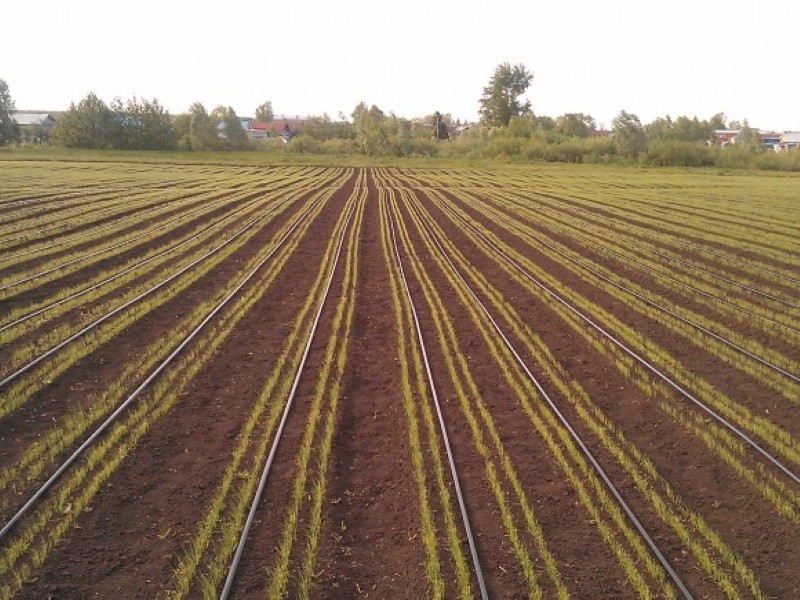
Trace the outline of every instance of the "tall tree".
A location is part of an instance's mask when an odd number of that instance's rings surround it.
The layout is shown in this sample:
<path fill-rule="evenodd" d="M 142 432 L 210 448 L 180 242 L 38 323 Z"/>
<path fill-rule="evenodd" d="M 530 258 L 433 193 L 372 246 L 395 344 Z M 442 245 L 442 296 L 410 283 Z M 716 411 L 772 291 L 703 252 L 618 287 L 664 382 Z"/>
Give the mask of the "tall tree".
<path fill-rule="evenodd" d="M 702 142 L 706 142 L 711 136 L 715 128 L 709 121 L 701 121 L 696 117 L 691 118 L 684 116 L 679 116 L 673 121 L 669 115 L 665 118 L 658 118 L 643 127 L 648 140 L 659 141 Z"/>
<path fill-rule="evenodd" d="M 255 115 L 256 120 L 264 122 L 272 122 L 274 118 L 274 114 L 272 105 L 272 101 L 266 101 L 260 105 L 256 108 Z"/>
<path fill-rule="evenodd" d="M 243 149 L 247 143 L 247 135 L 242 126 L 241 121 L 234 111 L 232 107 L 217 106 L 211 113 L 211 119 L 216 125 L 217 129 L 220 133 L 219 137 L 224 140 L 224 146 L 233 149 Z"/>
<path fill-rule="evenodd" d="M 670 141 L 674 140 L 676 135 L 674 123 L 670 115 L 665 116 L 667 117 L 658 117 L 653 121 L 644 126 L 645 133 L 649 141 Z"/>
<path fill-rule="evenodd" d="M 622 110 L 613 121 L 613 128 L 615 144 L 620 155 L 632 157 L 637 157 L 643 153 L 647 148 L 647 139 L 643 128 L 638 116 Z"/>
<path fill-rule="evenodd" d="M 722 129 L 726 129 L 726 117 L 725 113 L 721 112 L 712 116 L 709 122 L 709 125 L 712 130 Z"/>
<path fill-rule="evenodd" d="M 176 137 L 171 118 L 167 112 L 160 104 L 156 98 L 151 101 L 134 97 L 124 103 L 118 98 L 112 102 L 111 109 L 114 114 L 114 147 L 119 148 L 149 150 L 172 149 L 175 145 Z"/>
<path fill-rule="evenodd" d="M 591 131 L 595 129 L 596 125 L 595 121 L 590 115 L 586 115 L 582 113 L 568 113 L 558 117 L 556 124 L 556 129 L 562 134 L 567 137 L 587 137 Z"/>
<path fill-rule="evenodd" d="M 114 114 L 104 101 L 93 93 L 89 94 L 77 104 L 71 103 L 69 108 L 57 122 L 54 134 L 54 141 L 68 147 L 98 149 L 114 147 Z"/>
<path fill-rule="evenodd" d="M 198 102 L 194 102 L 187 113 L 189 125 L 188 130 L 188 142 L 184 145 L 189 149 L 197 151 L 202 150 L 211 150 L 216 149 L 219 145 L 215 123 L 211 119 L 204 106 Z"/>
<path fill-rule="evenodd" d="M 20 129 L 16 122 L 12 119 L 11 114 L 15 109 L 15 104 L 12 98 L 7 84 L 4 80 L 0 79 L 0 147 L 11 141 L 17 141 L 20 137 Z"/>
<path fill-rule="evenodd" d="M 344 119 L 337 121 L 332 121 L 329 115 L 324 114 L 320 117 L 311 117 L 305 121 L 302 133 L 307 136 L 319 141 L 335 139 L 354 139 L 356 134 L 353 125 Z"/>
<path fill-rule="evenodd" d="M 438 111 L 436 111 L 433 116 L 433 136 L 438 140 L 444 140 L 449 139 L 449 135 L 447 122 L 442 114 Z"/>
<path fill-rule="evenodd" d="M 374 105 L 368 108 L 364 101 L 357 105 L 352 114 L 354 127 L 356 132 L 356 142 L 363 153 L 370 156 L 375 155 L 385 155 L 391 153 L 391 149 L 387 124 L 387 118 L 381 109 Z"/>
<path fill-rule="evenodd" d="M 754 153 L 760 152 L 764 150 L 763 138 L 757 128 L 750 127 L 747 118 L 743 122 L 738 134 L 735 139 L 735 145 L 743 147 Z"/>
<path fill-rule="evenodd" d="M 492 126 L 500 126 L 507 127 L 512 116 L 519 116 L 530 112 L 531 106 L 530 101 L 520 102 L 519 98 L 529 87 L 533 79 L 533 74 L 522 64 L 511 65 L 507 62 L 499 65 L 490 79 L 488 86 L 484 87 L 483 95 L 480 101 L 480 112 L 483 123 Z"/>

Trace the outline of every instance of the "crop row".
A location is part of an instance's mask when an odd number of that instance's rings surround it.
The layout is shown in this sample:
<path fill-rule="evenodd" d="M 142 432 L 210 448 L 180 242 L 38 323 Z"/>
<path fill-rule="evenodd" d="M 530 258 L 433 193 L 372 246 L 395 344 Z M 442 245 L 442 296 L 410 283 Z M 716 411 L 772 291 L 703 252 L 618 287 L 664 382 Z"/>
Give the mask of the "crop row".
<path fill-rule="evenodd" d="M 254 272 L 263 255 L 272 256 L 267 268 L 257 272 L 258 277 L 236 300 L 235 305 L 223 313 L 156 383 L 153 391 L 138 401 L 136 405 L 90 453 L 86 461 L 59 484 L 54 496 L 23 521 L 14 534 L 14 540 L 4 554 L 0 569 L 7 584 L 4 596 L 20 586 L 32 569 L 40 566 L 54 545 L 64 534 L 98 491 L 100 484 L 110 476 L 144 433 L 179 401 L 182 389 L 189 383 L 255 301 L 269 288 L 269 284 L 280 272 L 282 264 L 296 251 L 300 240 L 325 204 L 330 191 L 316 190 L 298 216 L 287 222 L 272 238 L 276 243 L 288 237 L 288 243 L 277 246 L 266 245 L 262 251 L 245 262 L 228 283 L 193 307 L 183 319 L 160 338 L 154 338 L 139 362 L 129 365 L 112 386 L 106 389 L 102 399 L 87 408 L 70 412 L 40 440 L 30 446 L 17 464 L 3 470 L 4 489 L 30 489 L 30 484 L 53 459 L 83 435 L 84 431 L 109 413 L 130 391 L 191 329 L 195 327 L 244 272 Z"/>
<path fill-rule="evenodd" d="M 800 373 L 800 363 L 781 352 L 768 348 L 754 339 L 688 308 L 651 292 L 644 286 L 574 252 L 554 241 L 533 233 L 529 229 L 503 219 L 498 220 L 506 229 L 515 233 L 534 250 L 559 263 L 581 280 L 585 280 L 631 309 L 665 326 L 670 331 L 703 348 L 726 363 L 738 368 L 779 393 L 789 400 L 797 402 L 800 398 L 795 380 L 785 374 Z M 459 212 L 460 218 L 466 218 L 465 213 Z"/>
<path fill-rule="evenodd" d="M 611 234 L 608 222 L 595 222 L 578 214 L 539 204 L 534 207 L 527 205 L 524 200 L 511 194 L 493 190 L 475 201 L 485 205 L 485 209 L 506 219 L 517 220 L 513 227 L 536 228 L 537 235 L 543 235 L 543 231 L 558 235 L 583 254 L 597 254 L 620 269 L 622 264 L 629 270 L 634 270 L 641 275 L 650 277 L 664 289 L 671 290 L 716 312 L 723 312 L 740 323 L 745 322 L 753 315 L 760 317 L 759 323 L 766 329 L 764 322 L 783 323 L 790 326 L 798 321 L 789 315 L 800 312 L 787 310 L 787 316 L 779 313 L 787 305 L 774 301 L 786 291 L 768 289 L 769 282 L 754 282 L 740 276 L 737 280 L 726 278 L 682 261 L 668 259 L 664 254 L 644 240 L 637 240 L 621 234 Z M 781 332 L 787 328 L 773 327 L 770 332 Z M 463 192 L 462 197 L 474 197 Z"/>
<path fill-rule="evenodd" d="M 166 237 L 157 245 L 153 245 L 142 254 L 124 261 L 120 260 L 100 271 L 89 272 L 89 277 L 76 284 L 57 288 L 51 295 L 32 303 L 21 303 L 8 314 L 9 320 L 2 330 L 0 339 L 7 343 L 22 337 L 28 343 L 16 353 L 16 358 L 7 360 L 10 367 L 16 365 L 59 340 L 64 339 L 102 316 L 129 303 L 207 257 L 217 248 L 236 248 L 231 242 L 243 243 L 270 220 L 283 212 L 286 202 L 292 202 L 310 192 L 310 185 L 300 185 L 289 195 L 280 190 L 250 199 L 242 207 L 233 202 L 227 213 L 214 220 L 210 227 L 204 221 L 179 236 L 176 231 Z M 59 318 L 72 312 L 68 320 Z M 29 315 L 36 318 L 21 318 Z"/>
<path fill-rule="evenodd" d="M 702 426 L 691 426 L 684 415 L 676 412 L 668 389 L 654 380 L 628 357 L 614 352 L 615 348 L 590 335 L 589 339 L 599 351 L 617 364 L 621 372 L 653 398 L 658 398 L 664 411 L 681 421 L 690 435 L 704 437 L 704 441 L 756 487 L 758 491 L 773 502 L 779 511 L 793 522 L 797 521 L 797 495 L 783 484 L 779 477 L 764 474 L 762 470 L 745 467 L 740 463 L 742 451 L 741 445 L 701 419 Z M 753 575 L 698 515 L 694 514 L 689 517 L 699 528 L 692 534 L 702 536 L 700 541 L 692 541 L 698 560 L 729 593 L 740 584 L 752 594 L 758 588 Z M 680 506 L 679 496 L 662 480 L 656 485 L 642 481 L 643 472 L 658 477 L 652 465 L 638 463 L 629 458 L 620 465 L 637 480 L 637 484 L 662 517 L 675 528 L 683 541 L 692 539 L 686 531 L 681 531 L 678 524 L 686 522 L 686 506 Z M 730 403 L 728 413 L 738 417 L 737 422 L 744 427 L 760 428 L 760 433 L 780 452 L 795 462 L 792 438 L 768 421 L 755 416 L 709 386 L 699 385 L 700 394 L 709 399 Z M 509 256 L 595 317 L 603 312 L 596 306 L 566 289 L 519 253 L 485 230 L 481 234 L 489 238 Z M 530 293 L 548 301 L 533 284 L 517 272 L 478 236 L 464 226 L 464 221 L 477 228 L 481 226 L 462 214 L 462 220 L 452 218 L 452 225 L 460 226 L 465 234 L 503 269 L 529 289 Z M 588 400 L 588 396 L 574 383 L 559 385 L 573 404 L 578 398 Z M 592 411 L 600 418 L 591 426 L 596 430 L 599 423 L 612 424 L 611 420 L 601 414 L 597 407 L 581 408 L 581 418 L 589 420 Z M 418 204 L 418 210 L 426 214 L 431 201 L 443 202 L 443 197 L 427 189 L 428 197 Z M 583 323 L 578 322 L 567 311 L 561 311 L 566 322 L 584 335 L 588 334 Z M 520 324 L 517 334 L 522 343 L 527 343 L 536 334 L 528 327 Z M 497 311 L 507 311 L 508 301 L 495 290 L 494 295 Z M 489 286 L 486 274 L 472 274 L 474 285 Z M 670 361 L 670 372 L 691 381 L 693 376 L 678 372 L 681 366 Z M 622 433 L 611 431 L 601 435 L 605 445 Z M 392 188 L 410 188 L 409 182 L 394 178 Z M 531 354 L 552 355 L 548 348 L 529 348 Z M 737 585 L 721 574 L 731 570 L 740 581 Z M 630 332 L 625 339 L 632 343 L 643 338 L 635 332 Z M 646 454 L 633 446 L 633 451 L 637 461 L 643 461 Z M 440 232 L 443 247 L 448 246 L 451 235 Z M 468 274 L 472 271 L 469 260 L 463 259 L 462 266 Z M 678 502 L 677 508 L 667 511 L 665 502 Z M 625 335 L 624 323 L 617 323 L 614 329 Z M 622 461 L 619 447 L 608 449 Z M 721 555 L 722 564 L 709 559 L 714 554 Z M 549 381 L 558 381 L 550 367 Z M 437 221 L 428 213 L 429 222 Z M 653 343 L 648 341 L 648 349 L 652 349 Z M 459 249 L 451 245 L 452 253 Z M 604 322 L 611 323 L 610 317 Z M 662 488 L 660 493 L 653 491 Z"/>
<path fill-rule="evenodd" d="M 643 332 L 632 328 L 622 320 L 597 305 L 586 295 L 565 286 L 563 282 L 532 261 L 525 255 L 510 247 L 495 235 L 480 226 L 476 228 L 485 239 L 470 230 L 465 231 L 486 254 L 498 261 L 499 266 L 515 276 L 520 275 L 484 241 L 488 238 L 509 257 L 524 267 L 527 272 L 575 304 L 578 308 L 626 342 L 638 353 L 663 368 L 676 382 L 690 390 L 698 397 L 731 420 L 743 430 L 756 435 L 777 453 L 796 464 L 799 460 L 793 436 L 771 420 L 756 414 L 740 401 L 726 394 L 700 377 L 688 366 L 673 357 L 672 353 L 649 337 Z M 781 488 L 780 482 L 767 475 L 768 484 L 758 484 L 759 490 L 778 504 L 779 508 L 796 518 L 796 497 L 793 493 L 773 495 L 773 490 Z M 621 355 L 618 348 L 608 348 L 615 356 L 615 363 L 621 372 L 631 375 L 642 368 Z M 713 444 L 714 449 L 726 455 L 733 451 L 729 444 L 739 445 L 730 441 Z M 578 331 L 585 331 L 585 324 L 565 312 L 564 316 Z M 799 387 L 790 382 L 784 382 L 787 397 L 790 401 Z M 541 289 L 528 281 L 524 284 L 533 292 L 546 301 L 547 297 Z M 727 436 L 713 426 L 711 430 L 716 431 L 722 440 L 727 440 Z M 454 224 L 464 227 L 464 221 L 453 220 Z M 601 338 L 594 342 L 598 347 L 604 343 Z M 644 388 L 652 385 L 640 383 Z"/>
<path fill-rule="evenodd" d="M 5 518 L 46 481 L 47 491 L 0 541 L 0 599 L 44 590 L 47 566 L 80 537 L 91 511 L 116 516 L 115 493 L 126 497 L 165 484 L 171 496 L 148 495 L 159 528 L 159 542 L 137 538 L 137 529 L 110 522 L 101 534 L 162 557 L 156 593 L 169 597 L 216 597 L 233 582 L 234 595 L 306 598 L 367 592 L 357 573 L 379 572 L 381 565 L 357 565 L 341 539 L 366 508 L 354 503 L 340 512 L 339 476 L 360 466 L 339 447 L 347 437 L 369 454 L 380 447 L 407 449 L 394 457 L 398 471 L 362 474 L 367 504 L 403 485 L 413 519 L 398 530 L 385 514 L 385 540 L 419 553 L 406 561 L 406 576 L 433 598 L 477 597 L 487 583 L 493 596 L 678 598 L 687 587 L 698 595 L 764 598 L 792 590 L 781 565 L 782 541 L 800 528 L 800 495 L 793 477 L 800 462 L 795 411 L 800 400 L 800 309 L 793 283 L 797 222 L 775 217 L 776 206 L 795 214 L 785 182 L 767 181 L 772 198 L 677 173 L 660 179 L 647 172 L 549 168 L 527 169 L 268 168 L 244 166 L 55 163 L 45 177 L 40 165 L 11 165 L 0 185 L 0 212 L 14 223 L 0 230 L 9 250 L 0 331 L 0 513 Z M 378 405 L 401 425 L 383 447 L 351 426 L 367 394 L 385 394 Z M 386 312 L 380 347 L 362 348 L 359 337 L 376 311 Z M 387 372 L 380 389 L 352 361 L 369 353 Z M 94 431 L 102 432 L 56 481 L 47 478 Z M 125 465 L 161 464 L 145 480 L 130 478 Z M 355 589 L 320 589 L 319 581 L 342 581 L 353 572 Z M 184 445 L 197 457 L 181 461 Z"/>

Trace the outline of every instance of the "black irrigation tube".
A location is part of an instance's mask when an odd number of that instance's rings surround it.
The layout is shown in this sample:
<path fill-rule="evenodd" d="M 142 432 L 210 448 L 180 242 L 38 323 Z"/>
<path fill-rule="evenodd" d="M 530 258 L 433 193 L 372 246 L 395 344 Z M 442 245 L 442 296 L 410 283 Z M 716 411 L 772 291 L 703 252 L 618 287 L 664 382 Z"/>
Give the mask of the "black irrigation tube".
<path fill-rule="evenodd" d="M 115 215 L 100 215 L 100 219 L 88 223 L 82 222 L 71 224 L 79 226 L 85 224 L 90 228 L 97 221 L 106 217 L 110 220 L 89 231 L 79 232 L 70 236 L 73 231 L 65 232 L 61 239 L 49 243 L 49 244 L 0 257 L 0 263 L 8 262 L 26 256 L 75 242 L 79 242 L 84 239 L 93 237 L 99 233 L 120 227 L 140 219 L 165 208 L 163 204 L 154 199 L 151 206 L 145 208 L 141 212 L 131 211 L 115 220 Z M 43 230 L 35 231 L 36 235 L 41 234 Z M 186 214 L 196 212 L 203 209 L 197 209 Z M 169 208 L 181 209 L 173 205 Z M 7 250 L 0 250 L 4 254 Z M 192 199 L 187 201 L 192 204 Z"/>
<path fill-rule="evenodd" d="M 451 474 L 465 530 L 475 573 L 479 586 L 481 598 L 485 600 L 489 598 L 464 498 L 447 430 L 429 361 L 419 319 L 408 283 L 400 253 L 395 231 L 394 218 L 387 204 L 386 209 L 389 222 L 394 252 L 396 258 L 404 288 L 410 307 L 425 368 L 432 399 L 436 410 L 439 425 L 449 464 Z"/>
<path fill-rule="evenodd" d="M 75 299 L 93 290 L 103 286 L 157 259 L 173 252 L 182 246 L 207 233 L 212 229 L 222 224 L 223 222 L 252 207 L 264 199 L 257 199 L 244 207 L 242 207 L 227 215 L 190 237 L 140 262 L 103 280 L 85 288 L 69 296 L 53 302 L 41 308 L 26 314 L 4 325 L 0 326 L 0 333 L 6 330 L 18 325 L 55 307 L 64 303 Z"/>
<path fill-rule="evenodd" d="M 26 252 L 0 258 L 1 263 L 28 254 L 48 249 L 86 238 L 136 219 L 163 208 L 168 202 L 176 211 L 182 207 L 174 204 L 184 202 L 188 204 L 206 202 L 200 209 L 191 211 L 187 215 L 224 201 L 234 195 L 245 193 L 261 193 L 267 190 L 259 189 L 242 190 L 239 185 L 232 188 L 227 194 L 213 188 L 197 189 L 200 185 L 186 187 L 182 193 L 170 198 L 162 198 L 160 202 L 154 199 L 151 205 L 139 213 L 135 208 L 121 214 L 114 212 L 134 198 L 138 200 L 144 194 L 146 202 L 152 193 L 151 189 L 137 189 L 135 194 L 120 198 L 118 202 L 98 211 L 91 211 L 79 214 L 78 217 L 91 217 L 95 219 L 92 224 L 84 221 L 75 221 L 60 223 L 12 237 L 0 239 L 0 245 L 17 240 L 27 240 L 40 234 L 54 229 L 72 227 L 71 231 L 64 231 L 54 235 L 63 235 L 66 239 Z M 93 223 L 103 220 L 110 221 L 89 232 L 75 232 L 75 228 L 85 225 L 91 227 Z M 129 187 L 103 192 L 107 193 L 122 193 L 129 191 Z M 27 218 L 34 220 L 41 215 L 38 213 Z M 286 179 L 280 179 L 274 182 L 276 184 Z M 8 251 L 0 248 L 0 253 Z M 160 187 L 154 191 L 161 191 Z M 108 200 L 116 198 L 112 196 Z"/>
<path fill-rule="evenodd" d="M 422 224 L 460 282 L 482 310 L 496 331 L 558 419 L 569 433 L 605 484 L 616 500 L 678 589 L 687 600 L 692 600 L 692 595 L 625 500 L 582 439 L 533 374 L 484 304 L 467 282 L 442 246 L 437 236 L 425 221 L 419 209 L 415 209 Z"/>
<path fill-rule="evenodd" d="M 125 197 L 114 196 L 109 194 L 130 192 L 130 188 L 109 188 L 86 194 L 80 195 L 78 199 L 86 201 L 71 204 L 67 202 L 71 199 L 66 199 L 64 204 L 55 208 L 46 206 L 40 210 L 21 215 L 13 212 L 5 217 L 16 217 L 2 223 L 5 227 L 23 221 L 30 221 L 37 222 L 42 215 L 54 216 L 54 211 L 63 212 L 79 210 L 78 214 L 72 214 L 68 217 L 87 215 L 113 217 L 114 211 L 118 211 L 133 199 L 153 192 L 149 189 L 138 189 L 129 196 Z M 55 218 L 63 222 L 36 231 L 30 231 L 33 226 L 31 223 L 22 230 L 28 233 L 0 239 L 0 244 L 24 238 L 57 228 L 62 228 L 76 225 L 75 221 L 63 223 L 64 216 L 55 214 Z M 94 210 L 87 210 L 86 206 L 91 206 L 98 202 L 107 203 L 102 208 Z M 177 201 L 195 194 L 185 194 L 167 201 Z M 128 212 L 120 217 L 124 219 L 132 213 Z"/>
<path fill-rule="evenodd" d="M 199 212 L 205 211 L 209 206 L 207 205 L 188 212 L 132 237 L 128 238 L 96 251 L 85 254 L 56 266 L 4 285 L 0 286 L 0 291 L 4 291 L 19 285 L 60 270 L 64 268 L 107 253 L 118 248 L 129 245 L 134 242 L 153 235 L 155 233 L 166 228 L 175 223 L 186 219 Z M 209 205 L 211 206 L 225 202 L 229 198 L 223 198 Z M 252 191 L 248 194 L 254 194 Z"/>
<path fill-rule="evenodd" d="M 624 344 L 528 272 L 512 258 L 463 218 L 459 216 L 457 218 L 469 229 L 523 275 L 548 295 L 566 308 L 616 346 L 687 399 L 712 417 L 719 423 L 739 437 L 770 462 L 783 472 L 796 483 L 800 484 L 800 477 L 792 471 L 745 433 L 674 381 L 645 359 Z"/>
<path fill-rule="evenodd" d="M 149 289 L 104 315 L 48 350 L 33 360 L 4 378 L 0 382 L 0 389 L 47 358 L 117 314 L 166 285 L 229 244 L 248 230 L 288 200 L 284 199 L 274 205 L 268 210 L 254 219 L 221 244 L 201 256 Z"/>
<path fill-rule="evenodd" d="M 400 255 L 400 249 L 395 232 L 394 219 L 387 203 L 386 212 L 389 218 L 389 223 L 392 233 L 392 243 L 400 274 L 414 321 L 414 326 L 417 332 L 417 336 L 431 394 L 443 439 L 455 491 L 466 535 L 473 566 L 481 594 L 481 598 L 485 600 L 489 598 L 478 553 L 469 519 L 466 503 L 462 492 L 452 448 L 450 446 L 450 440 L 435 385 L 419 319 L 403 265 L 403 261 Z"/>
<path fill-rule="evenodd" d="M 570 256 L 547 241 L 532 233 L 525 232 L 518 226 L 507 219 L 503 219 L 504 223 L 528 237 L 532 238 L 544 246 L 562 257 L 567 261 L 587 271 L 599 279 L 636 298 L 650 306 L 665 313 L 674 318 L 700 331 L 752 359 L 766 367 L 773 370 L 800 384 L 800 377 L 769 361 L 757 355 L 701 325 L 651 300 L 622 284 L 616 282 L 596 269 Z M 451 207 L 440 206 L 452 214 L 456 214 Z"/>
<path fill-rule="evenodd" d="M 723 233 L 715 234 L 727 241 L 723 242 L 714 242 L 720 245 L 734 245 L 743 241 L 738 237 Z M 701 252 L 716 255 L 721 255 L 721 253 L 710 249 L 696 242 L 688 241 L 685 245 L 692 247 L 699 246 Z M 553 194 L 540 194 L 546 197 L 568 204 L 570 206 L 575 206 L 569 203 L 569 200 L 565 198 L 559 198 Z M 771 246 L 770 244 L 757 242 L 756 245 L 762 248 L 771 248 L 780 252 L 784 250 L 780 247 Z M 647 217 L 643 210 L 629 209 L 628 214 Z M 607 211 L 624 221 L 625 216 L 621 217 L 614 212 L 624 212 L 626 209 L 614 206 L 615 211 Z M 581 200 L 592 202 L 597 206 L 600 206 L 601 212 L 604 207 L 612 206 L 607 204 L 601 205 L 595 200 L 583 198 Z M 731 258 L 730 260 L 746 264 L 752 264 L 740 259 Z M 702 227 L 699 225 L 690 226 L 693 230 L 702 231 Z M 640 221 L 634 221 L 634 227 L 643 228 Z M 793 277 L 780 274 L 776 272 L 771 272 L 787 278 L 791 280 L 795 280 Z M 675 234 L 670 232 L 664 233 L 660 235 L 674 236 Z M 672 226 L 676 228 L 680 226 L 680 223 L 671 223 Z M 585 213 L 586 209 L 581 206 L 578 210 Z M 774 257 L 777 261 L 782 259 Z M 612 219 L 606 218 L 610 221 Z"/>
<path fill-rule="evenodd" d="M 565 235 L 579 240 L 604 252 L 617 256 L 622 260 L 634 263 L 640 268 L 653 272 L 699 294 L 740 311 L 772 323 L 800 334 L 800 330 L 777 320 L 757 313 L 728 300 L 719 297 L 711 293 L 697 288 L 651 266 L 646 265 L 639 261 L 626 256 L 622 253 L 607 247 L 587 236 L 572 232 L 565 232 L 563 228 L 567 227 L 575 230 L 582 231 L 578 227 L 569 224 L 556 216 L 549 214 L 548 216 L 560 224 L 560 229 L 555 229 Z M 697 270 L 733 285 L 743 291 L 756 294 L 792 308 L 800 308 L 800 304 L 795 304 L 751 287 L 693 264 L 671 257 L 649 248 L 648 252 L 661 256 L 667 260 L 684 266 L 693 270 Z M 618 240 L 623 236 L 612 236 L 613 239 Z M 494 212 L 499 212 L 497 208 L 493 208 Z"/>
<path fill-rule="evenodd" d="M 762 272 L 795 282 L 800 282 L 800 278 L 796 278 L 781 272 L 758 265 L 754 265 L 752 261 L 737 258 L 695 243 L 674 238 L 676 246 L 687 248 L 694 252 L 716 256 L 725 261 L 743 265 L 750 267 L 756 266 Z M 707 273 L 712 276 L 742 286 L 738 282 L 699 266 L 671 256 L 654 249 L 649 249 L 650 252 L 673 262 Z M 551 194 L 541 194 L 546 197 L 571 207 L 577 212 L 591 221 L 598 222 L 593 217 L 599 216 L 581 207 L 574 207 L 561 198 Z M 752 288 L 741 286 L 749 291 L 780 302 L 785 302 L 780 299 Z M 619 224 L 619 222 L 607 217 L 598 221 L 602 222 Z M 616 237 L 622 234 L 615 234 Z M 638 226 L 641 230 L 643 227 Z"/>
<path fill-rule="evenodd" d="M 75 226 L 76 222 L 61 222 L 59 223 L 40 228 L 34 231 L 29 231 L 26 233 L 10 237 L 0 239 L 0 244 L 6 244 L 10 242 L 21 240 L 22 241 L 29 239 L 33 236 L 59 229 L 64 229 Z"/>
<path fill-rule="evenodd" d="M 773 318 L 753 311 L 736 303 L 695 287 L 651 266 L 643 264 L 642 261 L 636 260 L 626 256 L 620 252 L 604 246 L 585 236 L 573 233 L 569 235 L 595 247 L 601 252 L 606 252 L 615 256 L 624 261 L 635 264 L 639 268 L 652 272 L 673 282 L 677 285 L 738 311 L 759 319 L 770 322 L 780 327 L 796 333 L 800 333 L 800 329 Z M 800 304 L 796 304 L 776 297 L 725 277 L 692 265 L 685 265 L 691 268 L 703 271 L 715 277 L 733 285 L 743 291 L 757 294 L 784 305 L 794 308 L 800 308 Z M 681 261 L 674 261 L 684 265 Z"/>
<path fill-rule="evenodd" d="M 246 521 L 241 532 L 235 553 L 231 561 L 223 588 L 220 594 L 220 600 L 227 600 L 233 588 L 235 578 L 242 558 L 249 533 L 255 520 L 257 510 L 267 483 L 269 475 L 295 396 L 314 338 L 315 333 L 328 297 L 336 271 L 348 228 L 358 202 L 356 201 L 351 206 L 345 221 L 329 275 L 300 361 L 279 423 L 275 433 L 268 457 L 260 475 L 259 483 L 252 501 Z"/>
<path fill-rule="evenodd" d="M 660 251 L 652 247 L 651 246 L 643 249 L 669 262 L 677 264 L 692 270 L 701 272 L 713 278 L 735 286 L 744 291 L 792 308 L 800 308 L 800 305 L 742 283 L 724 275 L 715 272 L 685 260 L 683 260 Z M 782 275 L 764 268 L 759 268 L 759 270 L 766 273 L 779 275 L 789 279 L 794 280 L 790 276 Z M 611 234 L 614 239 L 625 239 L 625 236 Z M 706 250 L 697 248 L 696 252 L 703 252 Z M 638 247 L 643 248 L 640 244 Z"/>
<path fill-rule="evenodd" d="M 102 434 L 142 392 L 174 359 L 255 275 L 260 269 L 283 245 L 288 238 L 307 217 L 310 212 L 321 200 L 317 200 L 302 213 L 294 224 L 273 247 L 234 288 L 169 355 L 106 419 L 61 465 L 47 480 L 6 523 L 0 531 L 1 541 L 25 515 L 95 440 L 99 438 Z"/>

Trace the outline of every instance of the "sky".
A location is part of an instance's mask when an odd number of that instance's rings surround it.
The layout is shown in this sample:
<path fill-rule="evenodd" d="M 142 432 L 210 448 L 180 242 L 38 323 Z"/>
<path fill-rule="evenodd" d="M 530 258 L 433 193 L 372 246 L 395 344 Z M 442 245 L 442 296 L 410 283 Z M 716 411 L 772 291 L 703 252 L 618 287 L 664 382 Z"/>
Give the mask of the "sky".
<path fill-rule="evenodd" d="M 28 0 L 3 3 L 0 42 L 0 74 L 19 110 L 65 110 L 92 91 L 108 103 L 116 97 L 156 99 L 173 114 L 186 112 L 192 103 L 201 102 L 209 112 L 218 105 L 231 106 L 239 116 L 252 116 L 260 103 L 270 100 L 276 114 L 349 116 L 360 100 L 407 119 L 439 111 L 461 120 L 476 121 L 482 92 L 499 63 L 524 64 L 535 77 L 524 97 L 531 101 L 534 114 L 554 116 L 575 112 L 587 113 L 606 128 L 621 110 L 637 115 L 644 124 L 665 115 L 709 118 L 718 112 L 761 129 L 800 131 L 800 44 L 797 38 L 800 10 L 799 0 L 403 0 L 294 0 L 290 2 L 231 0 L 204 3 L 179 0 L 139 0 L 133 3 L 84 0 Z"/>

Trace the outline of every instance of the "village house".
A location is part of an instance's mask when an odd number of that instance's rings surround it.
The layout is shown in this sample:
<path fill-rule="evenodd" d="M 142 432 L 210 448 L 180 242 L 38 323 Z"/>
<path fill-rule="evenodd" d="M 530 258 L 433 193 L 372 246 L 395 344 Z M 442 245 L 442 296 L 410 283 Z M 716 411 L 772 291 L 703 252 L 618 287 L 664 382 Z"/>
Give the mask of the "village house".
<path fill-rule="evenodd" d="M 784 132 L 781 136 L 778 144 L 776 147 L 776 151 L 781 151 L 794 150 L 800 148 L 800 132 Z"/>
<path fill-rule="evenodd" d="M 709 145 L 717 145 L 723 147 L 736 143 L 735 139 L 739 134 L 739 129 L 718 129 L 713 132 L 712 138 L 709 142 Z"/>
<path fill-rule="evenodd" d="M 284 142 L 288 142 L 291 138 L 300 135 L 308 118 L 299 116 L 276 115 L 272 121 L 268 122 L 260 121 L 252 119 L 243 119 L 242 124 L 247 133 L 249 140 L 258 141 L 270 138 L 281 138 Z"/>
<path fill-rule="evenodd" d="M 764 146 L 768 149 L 774 150 L 779 146 L 780 142 L 781 134 L 776 132 L 759 132 L 762 138 L 762 142 Z"/>
<path fill-rule="evenodd" d="M 709 140 L 709 145 L 718 145 L 722 147 L 730 145 L 735 145 L 740 142 L 740 138 L 741 130 L 715 130 L 711 140 Z M 780 150 L 782 139 L 787 133 L 782 134 L 777 132 L 759 131 L 763 146 L 767 149 L 778 151 Z"/>
<path fill-rule="evenodd" d="M 52 114 L 43 112 L 16 112 L 10 116 L 16 122 L 20 129 L 21 140 L 27 142 L 39 142 L 48 140 L 52 133 L 55 126 L 55 119 Z"/>

